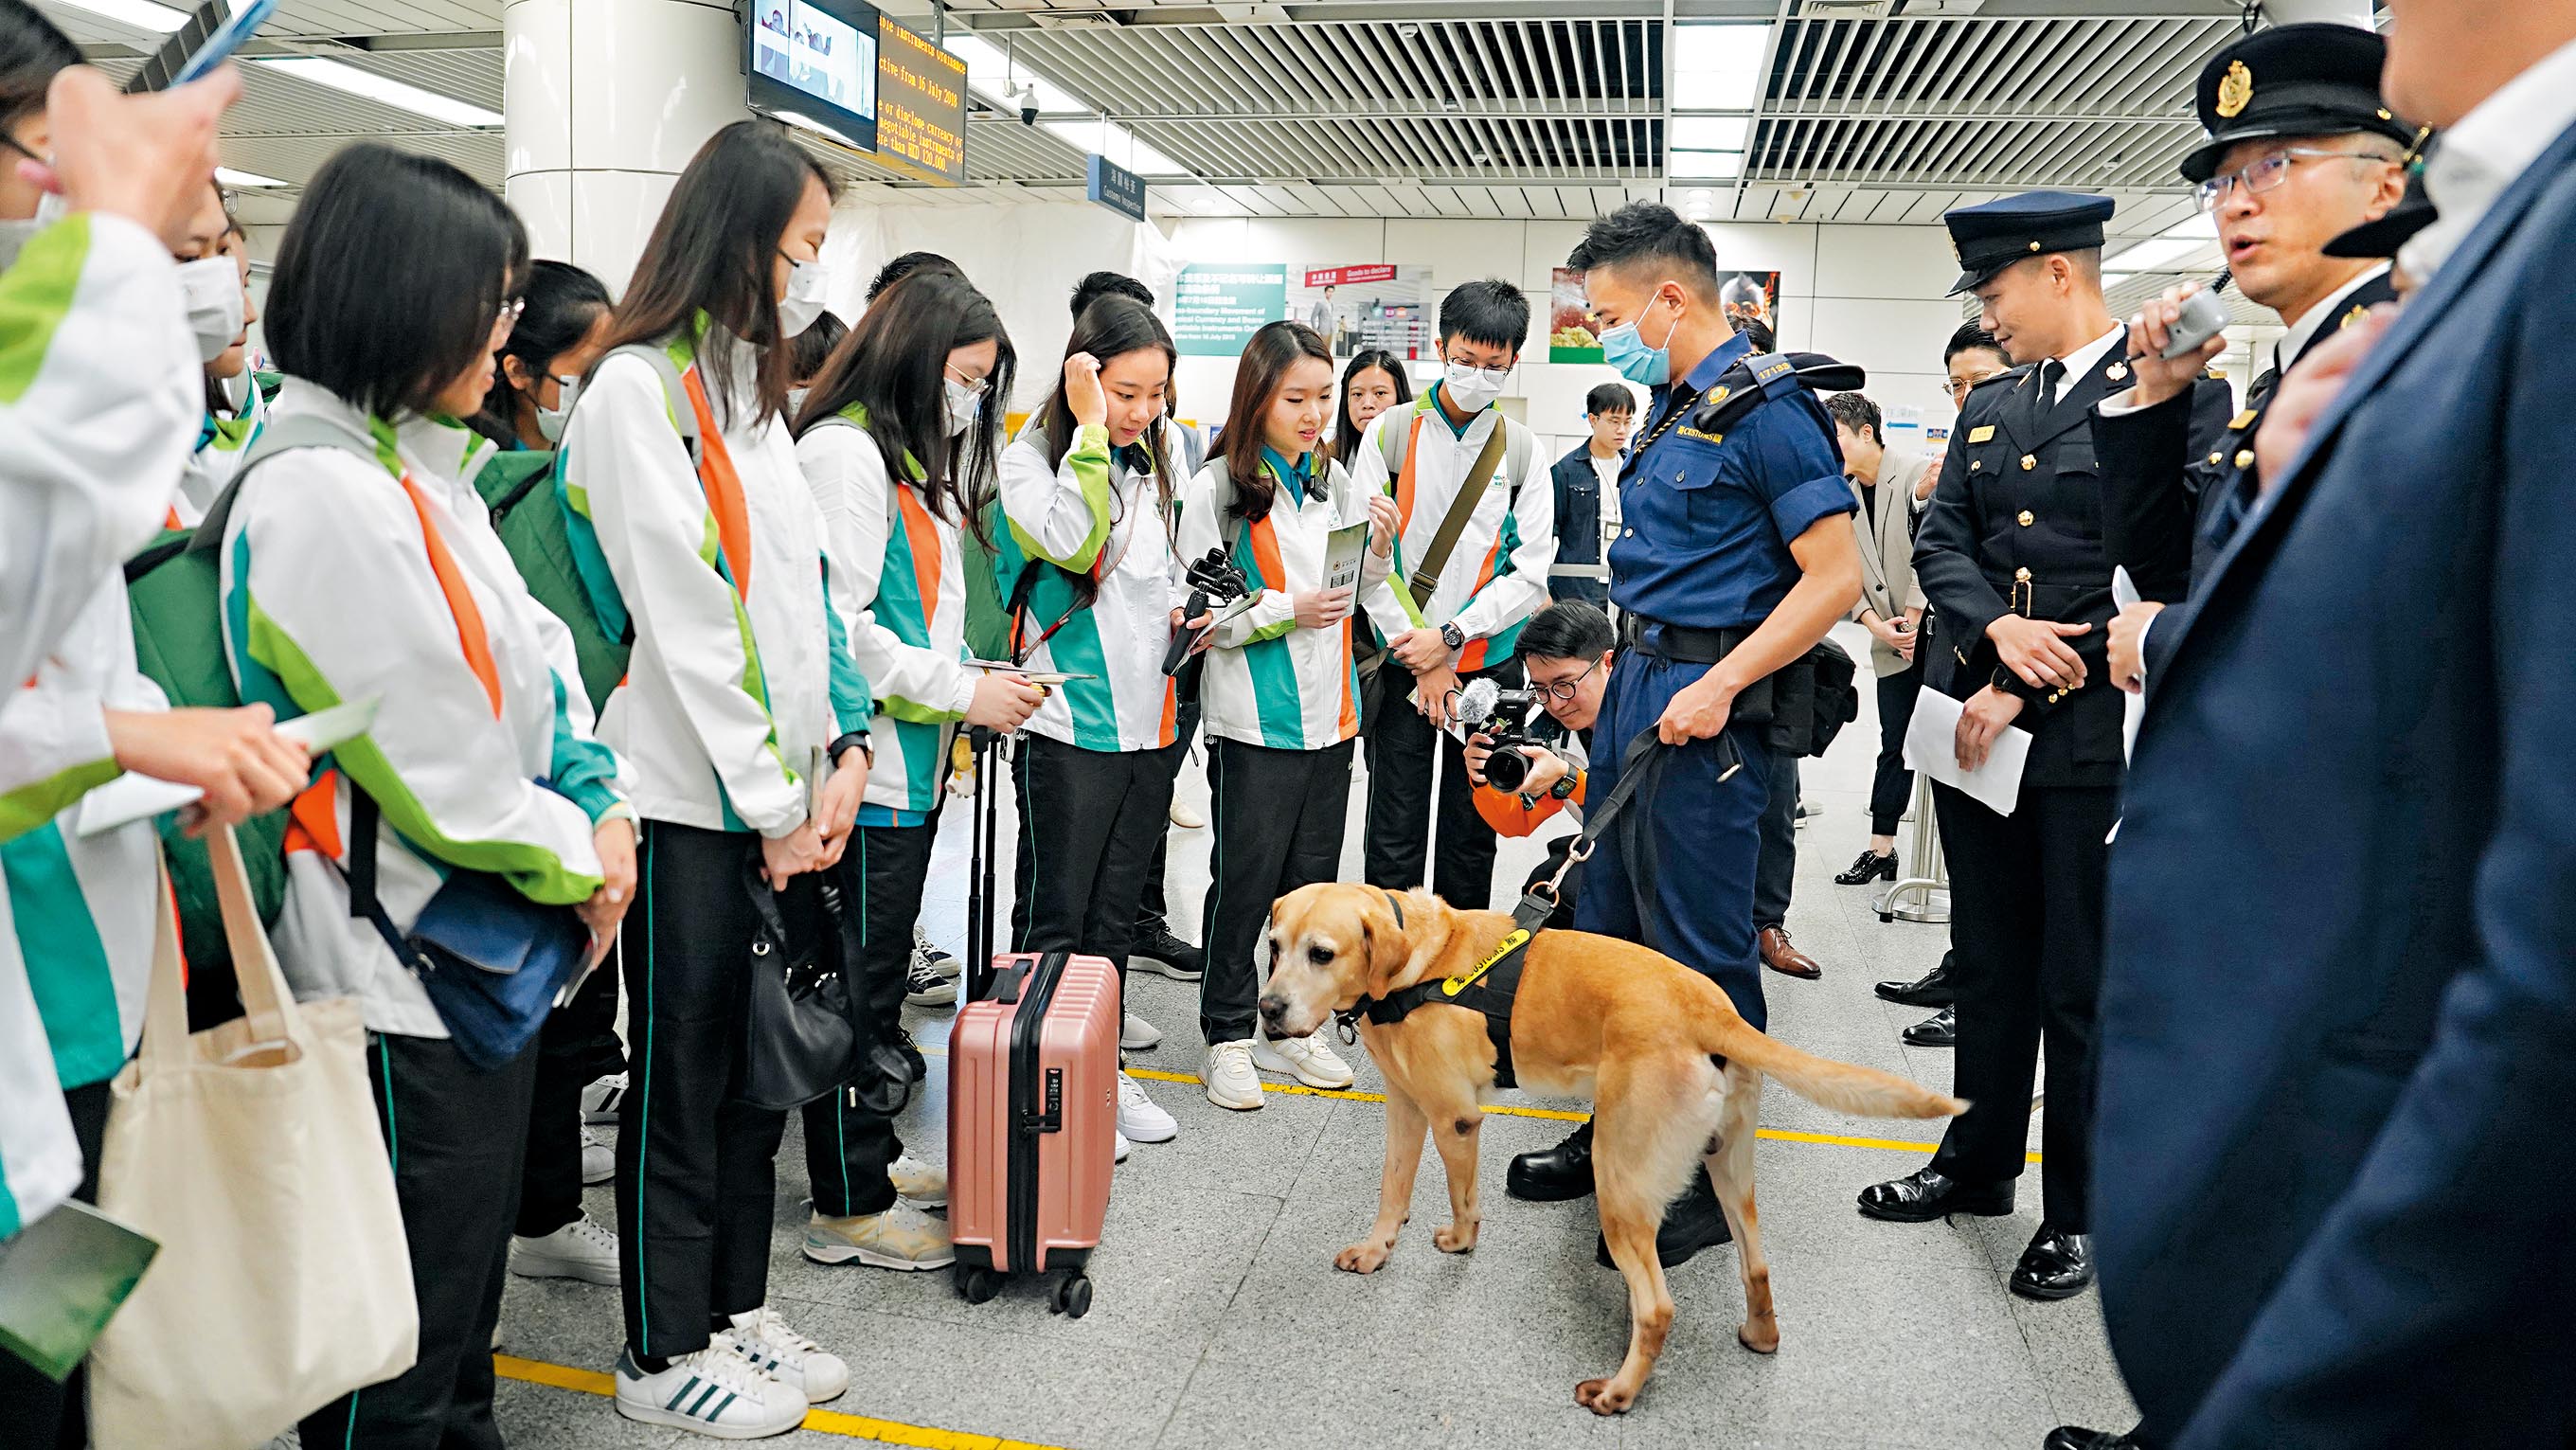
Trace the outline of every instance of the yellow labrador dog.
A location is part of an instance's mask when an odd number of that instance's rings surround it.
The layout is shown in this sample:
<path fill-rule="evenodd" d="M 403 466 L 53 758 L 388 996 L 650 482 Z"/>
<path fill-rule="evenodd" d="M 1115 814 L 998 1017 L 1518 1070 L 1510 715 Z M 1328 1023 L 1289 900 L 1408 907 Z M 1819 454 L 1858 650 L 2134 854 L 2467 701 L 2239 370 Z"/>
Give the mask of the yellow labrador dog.
<path fill-rule="evenodd" d="M 1883 1072 L 1822 1059 L 1776 1041 L 1747 1025 L 1713 981 L 1647 948 L 1605 936 L 1550 930 L 1528 947 L 1508 1033 L 1518 1082 L 1539 1094 L 1591 1097 L 1596 1107 L 1593 1157 L 1601 1231 L 1631 1293 L 1632 1338 L 1617 1374 L 1577 1385 L 1576 1401 L 1604 1416 L 1630 1407 L 1665 1344 L 1674 1308 L 1654 1246 L 1664 1208 L 1687 1187 L 1694 1164 L 1705 1163 L 1738 1247 L 1748 1311 L 1738 1339 L 1757 1353 L 1776 1351 L 1779 1336 L 1754 1206 L 1754 1151 L 1762 1079 L 1767 1073 L 1801 1096 L 1839 1112 L 1924 1120 L 1959 1114 L 1967 1104 Z M 1312 884 L 1274 904 L 1271 977 L 1259 1009 L 1273 1037 L 1303 1036 L 1364 1001 L 1472 971 L 1500 948 L 1514 923 L 1505 913 L 1455 911 L 1426 891 L 1391 893 L 1358 884 Z M 1362 1020 L 1359 1033 L 1386 1080 L 1388 1138 L 1378 1215 L 1368 1237 L 1337 1254 L 1336 1268 L 1366 1275 L 1385 1263 L 1405 1219 L 1427 1131 L 1446 1166 L 1453 1221 L 1433 1235 L 1443 1253 L 1473 1249 L 1481 1226 L 1476 1179 L 1481 1100 L 1494 1086 L 1497 1056 L 1482 1013 L 1437 1000 L 1388 1025 Z"/>

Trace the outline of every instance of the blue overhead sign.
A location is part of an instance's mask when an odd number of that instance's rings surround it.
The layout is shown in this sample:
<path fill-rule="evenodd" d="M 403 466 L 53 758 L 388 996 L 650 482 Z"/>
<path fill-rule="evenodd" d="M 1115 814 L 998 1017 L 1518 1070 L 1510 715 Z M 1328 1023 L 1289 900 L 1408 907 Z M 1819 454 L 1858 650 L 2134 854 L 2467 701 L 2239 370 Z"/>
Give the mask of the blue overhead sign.
<path fill-rule="evenodd" d="M 1141 176 L 1106 160 L 1104 156 L 1094 153 L 1089 158 L 1087 188 L 1088 199 L 1138 222 L 1145 221 L 1146 186 Z"/>

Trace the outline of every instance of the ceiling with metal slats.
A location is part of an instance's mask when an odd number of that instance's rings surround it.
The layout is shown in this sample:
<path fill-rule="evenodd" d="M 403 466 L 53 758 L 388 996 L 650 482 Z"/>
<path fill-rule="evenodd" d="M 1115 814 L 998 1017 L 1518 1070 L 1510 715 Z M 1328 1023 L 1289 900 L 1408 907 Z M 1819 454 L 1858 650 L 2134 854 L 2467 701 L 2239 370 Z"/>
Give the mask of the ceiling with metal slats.
<path fill-rule="evenodd" d="M 2188 225 L 2196 214 L 2172 166 L 2196 135 L 2189 88 L 2201 59 L 2239 30 L 2236 0 L 1384 0 L 1195 1 L 951 0 L 944 23 L 1001 49 L 1013 80 L 1042 78 L 1091 109 L 1042 115 L 1075 135 L 1104 116 L 1174 162 L 1181 174 L 1149 175 L 1151 208 L 1167 215 L 1583 219 L 1635 197 L 1660 197 L 1709 220 L 1926 225 L 1950 208 L 2039 185 L 2108 192 L 2122 203 L 2113 250 Z M 495 112 L 503 105 L 502 0 L 287 0 L 257 44 L 266 55 L 318 54 Z M 289 184 L 244 201 L 252 220 L 283 220 L 299 185 L 338 147 L 365 138 L 447 158 L 494 186 L 505 168 L 501 130 L 459 127 L 256 66 L 227 128 L 226 163 Z M 1079 196 L 1087 157 L 1081 145 L 980 97 L 968 128 L 968 188 L 947 193 L 909 184 L 824 141 L 814 147 L 865 192 L 917 202 L 972 204 L 993 195 Z M 1727 24 L 1748 65 L 1746 94 L 1721 120 L 1735 174 L 1692 179 L 1681 173 L 1709 96 L 1683 69 L 1690 25 Z M 158 38 L 60 0 L 36 1 L 114 71 Z M 2207 248 L 2115 282 L 2114 296 L 2217 265 Z M 887 12 L 927 33 L 941 25 L 928 0 L 887 0 Z"/>

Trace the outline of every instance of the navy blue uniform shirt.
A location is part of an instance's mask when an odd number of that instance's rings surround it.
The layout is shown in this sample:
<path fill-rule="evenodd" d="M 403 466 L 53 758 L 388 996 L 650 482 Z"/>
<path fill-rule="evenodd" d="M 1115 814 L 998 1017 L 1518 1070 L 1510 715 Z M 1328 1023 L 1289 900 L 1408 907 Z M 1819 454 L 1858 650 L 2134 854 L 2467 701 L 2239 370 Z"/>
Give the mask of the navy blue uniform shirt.
<path fill-rule="evenodd" d="M 1751 341 L 1739 332 L 1705 358 L 1678 387 L 1657 389 L 1644 439 L 1621 475 L 1622 529 L 1610 550 L 1611 598 L 1619 608 L 1647 619 L 1708 630 L 1758 626 L 1802 577 L 1788 543 L 1821 519 L 1856 511 L 1828 416 L 1812 393 L 1804 389 L 1759 406 L 1720 440 L 1680 422 L 1661 428 L 1670 407 L 1692 405 L 1723 373 L 1752 352 Z"/>

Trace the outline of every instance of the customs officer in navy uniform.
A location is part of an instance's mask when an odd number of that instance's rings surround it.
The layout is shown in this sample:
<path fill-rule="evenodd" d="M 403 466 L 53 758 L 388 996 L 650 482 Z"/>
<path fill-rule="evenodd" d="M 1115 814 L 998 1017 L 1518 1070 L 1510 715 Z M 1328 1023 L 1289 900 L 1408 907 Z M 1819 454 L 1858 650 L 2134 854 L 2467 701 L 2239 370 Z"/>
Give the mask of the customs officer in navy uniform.
<path fill-rule="evenodd" d="M 1951 212 L 1945 217 L 1964 270 L 1952 292 L 1975 292 L 1985 326 L 2018 365 L 1969 395 L 1917 541 L 1916 574 L 1935 614 L 1924 644 L 1927 686 L 1965 705 L 1954 749 L 1966 764 L 1981 763 L 2006 725 L 2033 735 L 2016 809 L 2002 816 L 1956 789 L 1936 785 L 1936 807 L 1951 875 L 1958 1000 L 1954 1092 L 1972 1102 L 1925 1169 L 1861 1193 L 1863 1214 L 1898 1221 L 2011 1213 L 2025 1158 L 2036 1056 L 2046 1042 L 2042 1223 L 2009 1281 L 2026 1298 L 2061 1299 L 2092 1283 L 2088 1197 L 2091 1060 L 2106 860 L 2122 768 L 2122 698 L 2107 682 L 2104 628 L 2113 615 L 2092 407 L 2129 383 L 2126 331 L 2112 320 L 2101 294 L 2100 251 L 2113 202 L 2089 195 L 2042 191 Z M 2204 451 L 2229 417 L 2226 385 L 2210 379 L 2193 386 L 2191 430 Z"/>
<path fill-rule="evenodd" d="M 1811 650 L 1860 597 L 1861 565 L 1848 516 L 1856 510 L 1828 415 L 1785 357 L 1758 357 L 1725 317 L 1713 246 L 1704 230 L 1657 203 L 1633 203 L 1592 224 L 1570 257 L 1601 327 L 1606 361 L 1654 391 L 1641 434 L 1620 476 L 1622 530 L 1609 551 L 1611 601 L 1624 615 L 1618 661 L 1598 718 L 1587 798 L 1602 801 L 1618 786 L 1626 751 L 1639 737 L 1666 743 L 1641 769 L 1656 771 L 1622 815 L 1628 829 L 1606 831 L 1587 866 L 1576 926 L 1650 945 L 1716 980 L 1749 1023 L 1765 1022 L 1762 976 L 1752 919 L 1759 819 L 1770 790 L 1770 704 Z M 1703 1178 L 1667 1215 L 1658 1255 L 1668 1264 L 1726 1236 L 1724 1220 Z M 1589 1141 L 1579 1138 L 1513 1170 L 1521 1189 L 1589 1188 Z"/>

